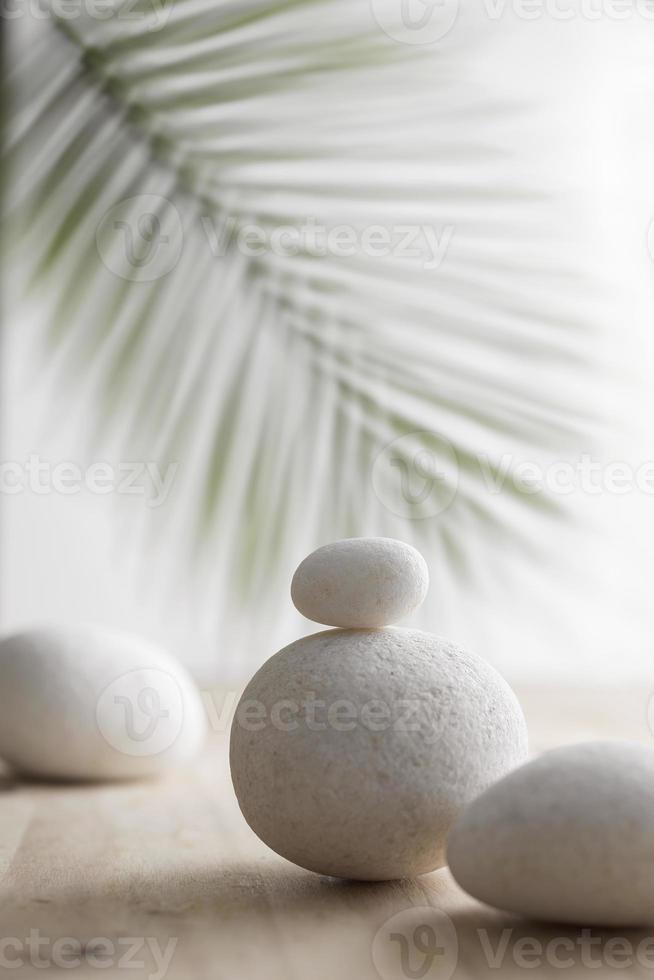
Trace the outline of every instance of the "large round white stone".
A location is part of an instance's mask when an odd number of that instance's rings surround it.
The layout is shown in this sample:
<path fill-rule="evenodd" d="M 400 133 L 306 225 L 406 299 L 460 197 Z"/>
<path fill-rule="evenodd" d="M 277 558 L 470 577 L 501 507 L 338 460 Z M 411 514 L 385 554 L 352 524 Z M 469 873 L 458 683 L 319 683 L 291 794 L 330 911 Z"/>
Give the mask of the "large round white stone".
<path fill-rule="evenodd" d="M 482 902 L 532 918 L 590 926 L 624 927 L 654 925 L 654 747 L 619 741 L 582 744 L 551 751 L 507 776 L 470 805 L 453 829 L 447 846 L 450 869 L 461 887 Z"/>
<path fill-rule="evenodd" d="M 347 628 L 374 628 L 386 626 L 402 620 L 421 604 L 427 593 L 429 578 L 426 562 L 415 548 L 395 539 L 377 537 L 345 539 L 320 547 L 301 562 L 292 580 L 291 593 L 294 604 L 306 618 L 322 624 Z"/>
<path fill-rule="evenodd" d="M 444 865 L 444 842 L 449 828 L 467 803 L 526 757 L 527 735 L 523 715 L 512 691 L 489 664 L 446 641 L 417 630 L 390 628 L 382 630 L 332 630 L 306 637 L 282 649 L 259 670 L 243 693 L 232 726 L 230 756 L 233 783 L 243 815 L 256 834 L 276 852 L 301 866 L 320 873 L 354 879 L 385 880 L 424 873 Z"/>
<path fill-rule="evenodd" d="M 16 634 L 0 641 L 0 757 L 20 772 L 46 778 L 102 780 L 141 777 L 155 774 L 195 755 L 202 743 L 206 727 L 205 714 L 199 694 L 186 670 L 167 653 L 139 638 L 88 627 L 73 629 L 43 629 Z"/>

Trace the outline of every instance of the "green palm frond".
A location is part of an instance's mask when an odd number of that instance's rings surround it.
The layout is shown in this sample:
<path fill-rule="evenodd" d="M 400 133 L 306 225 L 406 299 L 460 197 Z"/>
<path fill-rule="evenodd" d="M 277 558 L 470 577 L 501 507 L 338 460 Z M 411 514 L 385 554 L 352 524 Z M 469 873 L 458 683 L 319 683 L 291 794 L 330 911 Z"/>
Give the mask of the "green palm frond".
<path fill-rule="evenodd" d="M 129 18 L 49 20 L 15 50 L 6 163 L 11 179 L 7 210 L 20 275 L 48 298 L 47 342 L 63 354 L 70 380 L 93 377 L 100 432 L 119 436 L 132 455 L 181 461 L 177 499 L 198 568 L 212 567 L 216 581 L 236 583 L 239 599 L 259 598 L 272 578 L 287 573 L 308 548 L 330 538 L 368 533 L 393 534 L 444 555 L 452 571 L 473 575 L 477 539 L 517 527 L 527 509 L 555 510 L 548 495 L 523 494 L 509 481 L 500 495 L 488 494 L 477 456 L 484 452 L 497 477 L 504 452 L 563 451 L 592 420 L 582 393 L 550 382 L 593 358 L 594 311 L 573 301 L 583 266 L 571 264 L 568 215 L 552 214 L 552 195 L 510 156 L 516 133 L 529 125 L 529 108 L 518 96 L 497 104 L 474 69 L 475 30 L 466 33 L 467 60 L 456 32 L 438 45 L 418 48 L 396 43 L 382 32 L 367 6 L 347 0 L 179 0 L 157 9 L 151 0 L 139 0 Z M 252 223 L 266 230 L 301 225 L 309 219 L 326 228 L 425 225 L 452 236 L 444 261 L 435 269 L 418 257 L 317 256 L 313 253 L 244 255 L 235 244 L 236 233 Z M 440 515 L 395 513 L 371 482 L 375 461 L 391 442 L 409 466 L 420 449 L 442 454 L 441 435 L 451 442 L 458 460 L 459 492 Z M 176 266 L 155 280 L 120 274 L 96 241 L 105 214 L 120 203 L 124 227 L 137 228 L 144 195 L 150 220 L 182 237 Z M 112 253 L 119 264 L 120 235 Z"/>

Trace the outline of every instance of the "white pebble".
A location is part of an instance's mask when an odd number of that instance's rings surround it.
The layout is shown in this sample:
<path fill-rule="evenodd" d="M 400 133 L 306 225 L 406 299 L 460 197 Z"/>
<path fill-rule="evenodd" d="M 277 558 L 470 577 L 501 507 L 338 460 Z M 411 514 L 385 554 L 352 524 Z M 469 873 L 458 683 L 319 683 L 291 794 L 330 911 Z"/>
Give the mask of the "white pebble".
<path fill-rule="evenodd" d="M 532 918 L 590 926 L 622 927 L 654 925 L 654 747 L 619 741 L 582 744 L 551 751 L 509 775 L 471 804 L 453 829 L 447 846 L 450 869 L 462 888 L 485 903 Z"/>
<path fill-rule="evenodd" d="M 426 562 L 416 549 L 401 541 L 379 537 L 345 539 L 321 547 L 304 559 L 296 571 L 291 586 L 292 599 L 298 610 L 308 619 L 327 625 L 348 628 L 377 628 L 396 623 L 407 616 L 422 603 L 428 590 L 429 576 Z"/>
<path fill-rule="evenodd" d="M 526 757 L 527 737 L 523 714 L 510 688 L 489 664 L 444 640 L 420 631 L 391 628 L 382 630 L 326 631 L 299 640 L 279 651 L 255 675 L 242 696 L 232 726 L 230 756 L 233 783 L 242 812 L 253 831 L 277 853 L 303 867 L 324 874 L 364 880 L 386 880 L 425 873 L 443 865 L 446 832 L 468 802 Z"/>
<path fill-rule="evenodd" d="M 90 627 L 71 629 L 46 629 L 30 631 L 6 637 L 0 643 L 0 757 L 21 773 L 47 778 L 96 780 L 130 778 L 154 775 L 197 754 L 205 734 L 205 713 L 197 690 L 185 669 L 167 653 L 139 638 Z"/>

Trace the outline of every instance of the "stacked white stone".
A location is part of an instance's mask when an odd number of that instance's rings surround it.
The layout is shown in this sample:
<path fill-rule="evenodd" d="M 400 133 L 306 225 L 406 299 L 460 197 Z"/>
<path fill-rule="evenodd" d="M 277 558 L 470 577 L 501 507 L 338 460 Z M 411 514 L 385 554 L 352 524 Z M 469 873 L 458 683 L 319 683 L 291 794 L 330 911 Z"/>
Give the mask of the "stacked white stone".
<path fill-rule="evenodd" d="M 297 640 L 269 659 L 250 682 L 237 709 L 232 728 L 230 754 L 233 783 L 242 812 L 253 831 L 277 853 L 303 867 L 322 874 L 365 880 L 383 880 L 422 874 L 444 865 L 446 834 L 467 803 L 527 757 L 527 731 L 520 707 L 510 688 L 488 663 L 429 633 L 391 625 L 417 609 L 428 591 L 428 569 L 422 556 L 409 545 L 388 538 L 360 538 L 336 542 L 319 549 L 302 562 L 293 578 L 292 597 L 300 613 L 323 624 L 339 627 Z"/>

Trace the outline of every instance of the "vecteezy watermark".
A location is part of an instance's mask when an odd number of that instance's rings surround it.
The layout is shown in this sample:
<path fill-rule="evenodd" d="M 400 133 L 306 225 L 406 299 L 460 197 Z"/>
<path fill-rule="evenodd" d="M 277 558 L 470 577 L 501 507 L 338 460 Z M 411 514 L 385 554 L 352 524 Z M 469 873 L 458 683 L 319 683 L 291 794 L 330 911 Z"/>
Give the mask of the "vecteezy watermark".
<path fill-rule="evenodd" d="M 184 720 L 184 698 L 178 682 L 173 676 L 158 668 L 145 668 L 125 673 L 111 682 L 100 695 L 96 707 L 96 721 L 100 732 L 107 744 L 122 754 L 141 757 L 157 755 L 169 748 L 178 738 L 183 728 Z"/>
<path fill-rule="evenodd" d="M 458 962 L 459 949 L 457 932 L 453 922 L 444 911 L 428 906 L 424 907 L 417 906 L 395 914 L 380 927 L 373 940 L 371 952 L 374 967 L 382 980 L 396 980 L 403 977 L 409 980 L 449 980 L 454 975 Z"/>
<path fill-rule="evenodd" d="M 166 0 L 86 0 L 0 0 L 0 20 L 17 20 L 25 18 L 36 20 L 42 20 L 54 18 L 59 21 L 72 22 L 79 20 L 104 21 L 111 20 L 126 21 L 138 24 L 139 30 L 151 32 L 161 29 L 166 25 L 174 5 Z"/>
<path fill-rule="evenodd" d="M 649 223 L 647 239 L 648 250 L 651 258 L 654 263 L 654 219 Z"/>
<path fill-rule="evenodd" d="M 303 727 L 310 731 L 319 733 L 330 730 L 348 733 L 360 728 L 376 733 L 387 732 L 400 736 L 413 734 L 433 745 L 442 736 L 448 723 L 449 705 L 443 700 L 435 707 L 432 701 L 420 698 L 411 698 L 390 700 L 372 699 L 362 702 L 346 698 L 334 698 L 328 701 L 317 697 L 315 692 L 307 691 L 291 699 L 280 699 L 268 705 L 258 699 L 250 698 L 239 700 L 240 692 L 235 690 L 223 692 L 220 706 L 216 702 L 216 691 L 206 690 L 201 692 L 209 727 L 215 732 L 226 732 L 234 721 L 246 730 L 256 732 L 271 728 L 291 735 Z"/>
<path fill-rule="evenodd" d="M 456 22 L 459 10 L 459 0 L 370 0 L 371 8 L 374 19 L 388 37 L 397 42 L 412 45 L 429 45 L 441 40 L 451 31 Z"/>
<path fill-rule="evenodd" d="M 349 224 L 325 225 L 309 215 L 296 224 L 269 226 L 245 222 L 232 216 L 220 219 L 204 215 L 200 220 L 213 256 L 223 258 L 232 247 L 245 256 L 255 258 L 268 254 L 291 258 L 302 254 L 314 258 L 327 258 L 346 259 L 358 257 L 377 259 L 392 257 L 397 259 L 414 261 L 427 271 L 435 271 L 442 264 L 454 236 L 455 228 L 450 223 L 439 227 L 426 224 L 374 224 L 358 226 Z"/>
<path fill-rule="evenodd" d="M 504 971 L 531 970 L 542 968 L 565 971 L 584 969 L 622 970 L 639 967 L 644 970 L 654 971 L 654 937 L 648 936 L 639 939 L 596 931 L 590 928 L 571 929 L 563 936 L 544 926 L 539 936 L 527 935 L 517 928 L 473 929 L 465 925 L 465 949 L 470 960 L 502 975 Z M 382 980 L 417 980 L 450 980 L 457 968 L 459 956 L 459 939 L 455 924 L 445 912 L 436 908 L 415 906 L 395 914 L 383 924 L 374 937 L 371 950 L 373 964 Z"/>
<path fill-rule="evenodd" d="M 173 203 L 160 195 L 146 194 L 125 199 L 112 206 L 103 216 L 96 230 L 96 243 L 99 255 L 106 267 L 115 275 L 128 281 L 151 282 L 167 274 L 176 267 L 182 252 L 184 237 L 180 215 Z"/>
<path fill-rule="evenodd" d="M 591 928 L 583 928 L 566 935 L 540 937 L 517 934 L 515 929 L 505 928 L 498 933 L 483 929 L 476 930 L 481 952 L 488 967 L 499 971 L 509 966 L 529 970 L 545 967 L 561 970 L 603 968 L 621 970 L 637 967 L 654 971 L 654 937 L 646 937 L 637 941 L 630 938 L 617 935 L 596 934 Z"/>
<path fill-rule="evenodd" d="M 149 508 L 158 508 L 166 502 L 172 488 L 178 469 L 178 462 L 170 463 L 163 467 L 155 461 L 127 461 L 115 464 L 104 461 L 96 461 L 83 467 L 76 463 L 68 460 L 53 462 L 43 459 L 37 454 L 32 454 L 23 461 L 13 460 L 0 461 L 0 495 L 11 496 L 27 492 L 42 496 L 57 494 L 69 496 L 85 491 L 94 495 L 132 495 L 142 497 Z"/>
<path fill-rule="evenodd" d="M 654 22 L 654 7 L 651 0 L 483 0 L 483 8 L 489 20 L 498 21 L 510 13 L 519 20 L 530 21 L 537 21 L 545 19 L 561 22 L 576 20 L 584 20 L 592 22 L 603 20 L 619 22 L 639 18 L 650 22 Z"/>
<path fill-rule="evenodd" d="M 45 970 L 54 968 L 67 970 L 84 969 L 105 970 L 109 968 L 141 971 L 139 975 L 150 980 L 164 980 L 170 967 L 178 942 L 177 938 L 169 938 L 164 948 L 155 937 L 122 937 L 115 939 L 104 937 L 95 937 L 83 942 L 76 937 L 66 936 L 55 938 L 42 935 L 39 929 L 30 929 L 28 936 L 5 936 L 0 938 L 0 969 L 15 970 L 24 967 Z"/>
<path fill-rule="evenodd" d="M 585 453 L 574 459 L 539 461 L 520 458 L 508 453 L 496 458 L 484 453 L 471 454 L 467 464 L 469 469 L 476 470 L 488 494 L 495 496 L 508 490 L 526 496 L 545 494 L 552 497 L 566 497 L 576 494 L 586 496 L 640 494 L 654 496 L 654 460 L 646 460 L 635 463 L 622 460 L 607 460 Z M 435 432 L 417 431 L 400 437 L 387 444 L 378 454 L 372 464 L 371 479 L 374 492 L 382 504 L 395 515 L 414 520 L 434 517 L 446 510 L 454 500 L 458 489 L 459 473 L 457 454 L 446 438 Z"/>
<path fill-rule="evenodd" d="M 432 518 L 445 511 L 453 501 L 458 490 L 459 470 L 457 457 L 454 449 L 447 439 L 436 433 L 425 431 L 417 431 L 397 438 L 383 448 L 374 461 L 371 474 L 373 490 L 380 501 L 391 512 L 398 516 L 414 520 Z"/>
<path fill-rule="evenodd" d="M 436 744 L 447 726 L 448 704 L 441 704 L 435 709 L 433 699 L 411 698 L 388 700 L 370 699 L 362 703 L 348 698 L 336 698 L 329 700 L 317 697 L 315 692 L 307 691 L 299 697 L 278 700 L 269 705 L 255 698 L 241 700 L 235 712 L 235 723 L 245 730 L 257 733 L 269 728 L 291 735 L 303 728 L 314 733 L 329 731 L 349 733 L 362 729 L 375 733 L 389 732 L 394 736 L 412 735 L 430 745 Z"/>
<path fill-rule="evenodd" d="M 639 19 L 654 23 L 654 5 L 651 0 L 481 0 L 480 11 L 489 21 L 500 21 L 510 15 L 522 21 L 537 21 L 547 19 L 559 22 L 582 20 L 593 22 L 603 20 L 620 22 Z M 373 16 L 386 35 L 398 42 L 415 45 L 432 45 L 448 35 L 456 23 L 459 9 L 459 0 L 370 0 Z"/>
<path fill-rule="evenodd" d="M 162 278 L 175 268 L 181 256 L 186 235 L 199 233 L 213 258 L 221 259 L 234 250 L 248 258 L 260 258 L 266 255 L 288 258 L 300 256 L 321 259 L 330 257 L 339 260 L 366 258 L 377 260 L 390 258 L 413 263 L 428 272 L 435 272 L 445 259 L 455 233 L 454 225 L 407 224 L 327 225 L 308 215 L 296 223 L 283 225 L 255 223 L 233 215 L 202 214 L 184 231 L 179 213 L 171 201 L 156 195 L 140 195 L 119 202 L 105 213 L 97 227 L 96 242 L 101 261 L 112 273 L 126 280 L 150 282 Z"/>
<path fill-rule="evenodd" d="M 635 464 L 619 460 L 602 460 L 585 453 L 573 460 L 554 460 L 545 464 L 529 460 L 518 459 L 511 454 L 504 454 L 498 459 L 492 459 L 484 454 L 477 454 L 476 459 L 488 493 L 498 495 L 508 486 L 521 493 L 528 495 L 547 493 L 559 496 L 569 496 L 576 493 L 592 496 L 606 494 L 621 495 L 637 492 L 654 496 L 654 461 L 645 461 Z"/>

